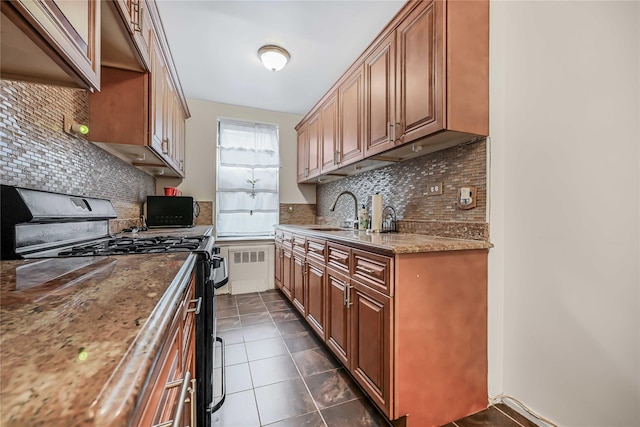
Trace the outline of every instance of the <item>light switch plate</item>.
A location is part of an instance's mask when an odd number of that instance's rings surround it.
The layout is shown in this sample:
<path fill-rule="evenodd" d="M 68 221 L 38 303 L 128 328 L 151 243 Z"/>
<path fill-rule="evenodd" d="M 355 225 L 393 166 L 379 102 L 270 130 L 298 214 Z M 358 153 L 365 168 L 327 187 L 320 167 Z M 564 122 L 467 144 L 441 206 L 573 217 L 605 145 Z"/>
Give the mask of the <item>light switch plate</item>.
<path fill-rule="evenodd" d="M 443 193 L 442 182 L 430 182 L 428 183 L 427 184 L 427 190 L 426 194 L 429 196 L 436 195 L 442 195 Z"/>

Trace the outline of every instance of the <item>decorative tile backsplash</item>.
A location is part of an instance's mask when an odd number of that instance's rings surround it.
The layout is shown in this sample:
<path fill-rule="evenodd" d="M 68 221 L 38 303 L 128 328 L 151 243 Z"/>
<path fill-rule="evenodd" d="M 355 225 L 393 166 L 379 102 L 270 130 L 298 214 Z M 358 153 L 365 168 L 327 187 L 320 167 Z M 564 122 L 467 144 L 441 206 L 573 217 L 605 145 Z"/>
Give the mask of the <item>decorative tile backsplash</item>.
<path fill-rule="evenodd" d="M 347 189 L 355 194 L 360 209 L 364 203 L 371 213 L 371 196 L 379 192 L 383 197 L 383 206 L 391 206 L 396 210 L 399 231 L 471 239 L 488 240 L 488 226 L 486 222 L 487 191 L 486 182 L 486 140 L 454 147 L 388 166 L 317 186 L 317 223 L 340 225 L 341 220 L 354 217 L 353 199 L 348 196 L 342 196 L 338 202 L 335 211 L 331 212 L 329 208 L 339 193 Z M 466 211 L 456 207 L 457 189 L 464 186 L 477 186 L 477 207 Z M 427 195 L 427 186 L 429 182 L 442 183 L 442 195 Z"/>
<path fill-rule="evenodd" d="M 114 232 L 126 226 L 138 224 L 141 205 L 147 195 L 155 194 L 155 179 L 82 138 L 63 132 L 63 115 L 79 123 L 88 123 L 88 93 L 83 90 L 7 80 L 0 80 L 0 183 L 48 191 L 111 199 L 120 219 L 113 221 Z"/>
<path fill-rule="evenodd" d="M 316 221 L 316 205 L 312 204 L 302 204 L 280 203 L 279 218 L 280 224 L 314 224 Z"/>

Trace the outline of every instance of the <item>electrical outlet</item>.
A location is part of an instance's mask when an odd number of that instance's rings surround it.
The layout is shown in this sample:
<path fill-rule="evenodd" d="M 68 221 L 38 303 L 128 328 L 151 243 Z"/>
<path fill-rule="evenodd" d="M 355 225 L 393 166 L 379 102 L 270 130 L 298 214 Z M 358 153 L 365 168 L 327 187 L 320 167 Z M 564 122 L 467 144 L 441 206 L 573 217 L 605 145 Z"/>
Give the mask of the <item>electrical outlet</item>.
<path fill-rule="evenodd" d="M 427 190 L 426 194 L 429 196 L 436 195 L 442 195 L 443 193 L 443 187 L 442 182 L 429 182 L 431 183 L 427 183 Z"/>

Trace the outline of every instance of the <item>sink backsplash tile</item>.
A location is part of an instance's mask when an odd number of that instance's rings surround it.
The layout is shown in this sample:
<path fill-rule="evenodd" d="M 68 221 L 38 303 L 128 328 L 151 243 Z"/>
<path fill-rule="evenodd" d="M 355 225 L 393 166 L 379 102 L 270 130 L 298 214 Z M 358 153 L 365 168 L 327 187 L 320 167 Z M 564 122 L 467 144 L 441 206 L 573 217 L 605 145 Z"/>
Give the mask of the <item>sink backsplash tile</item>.
<path fill-rule="evenodd" d="M 489 240 L 489 228 L 486 222 L 487 190 L 487 175 L 486 140 L 454 147 L 388 166 L 317 186 L 317 223 L 338 225 L 342 219 L 353 217 L 353 202 L 351 198 L 345 197 L 341 198 L 334 212 L 329 211 L 329 207 L 341 191 L 348 190 L 356 195 L 360 207 L 364 204 L 371 210 L 371 195 L 379 192 L 383 197 L 383 206 L 392 206 L 396 209 L 399 231 L 448 237 L 481 240 Z M 457 189 L 464 186 L 477 186 L 477 208 L 462 210 L 456 207 Z M 443 194 L 426 196 L 428 182 L 443 183 Z"/>
<path fill-rule="evenodd" d="M 113 202 L 119 218 L 112 223 L 112 232 L 139 223 L 141 205 L 147 195 L 155 194 L 155 179 L 82 138 L 63 133 L 63 116 L 67 116 L 80 123 L 88 123 L 88 96 L 85 90 L 6 80 L 0 80 L 0 183 L 48 191 L 107 198 Z"/>

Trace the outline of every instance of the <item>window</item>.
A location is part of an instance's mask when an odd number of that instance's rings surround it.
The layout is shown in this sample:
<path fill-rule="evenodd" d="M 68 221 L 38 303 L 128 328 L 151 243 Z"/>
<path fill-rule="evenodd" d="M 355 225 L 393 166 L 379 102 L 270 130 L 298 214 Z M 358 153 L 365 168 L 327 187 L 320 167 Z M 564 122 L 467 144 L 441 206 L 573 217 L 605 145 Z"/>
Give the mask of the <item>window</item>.
<path fill-rule="evenodd" d="M 280 163 L 279 158 L 279 131 L 276 125 L 255 123 L 226 119 L 218 119 L 218 126 L 216 229 L 217 236 L 261 236 L 274 234 L 274 225 L 279 222 L 279 204 L 278 181 Z"/>

